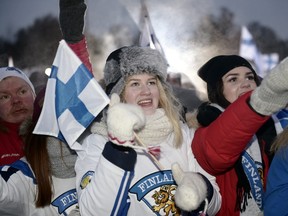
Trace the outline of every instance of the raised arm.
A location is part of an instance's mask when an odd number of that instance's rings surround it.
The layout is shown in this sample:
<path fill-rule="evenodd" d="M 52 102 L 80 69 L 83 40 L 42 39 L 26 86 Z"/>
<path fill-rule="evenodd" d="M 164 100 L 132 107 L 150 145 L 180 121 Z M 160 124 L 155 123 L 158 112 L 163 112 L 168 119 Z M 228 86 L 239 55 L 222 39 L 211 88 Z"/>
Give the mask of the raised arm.
<path fill-rule="evenodd" d="M 59 0 L 59 10 L 60 8 L 59 16 L 60 28 L 62 32 L 63 37 L 70 47 L 80 59 L 92 74 L 93 73 L 92 68 L 91 62 L 90 62 L 86 39 L 83 33 L 84 29 L 85 15 L 86 9 L 87 7 L 84 0 Z"/>
<path fill-rule="evenodd" d="M 206 127 L 201 127 L 196 131 L 195 136 L 192 142 L 192 148 L 197 160 L 206 171 L 213 175 L 221 174 L 234 165 L 234 164 L 253 136 L 264 123 L 268 120 L 269 116 L 286 107 L 287 106 L 288 90 L 288 58 L 286 58 L 266 76 L 259 87 L 258 87 L 252 92 L 245 94 L 232 104 L 212 123 Z"/>

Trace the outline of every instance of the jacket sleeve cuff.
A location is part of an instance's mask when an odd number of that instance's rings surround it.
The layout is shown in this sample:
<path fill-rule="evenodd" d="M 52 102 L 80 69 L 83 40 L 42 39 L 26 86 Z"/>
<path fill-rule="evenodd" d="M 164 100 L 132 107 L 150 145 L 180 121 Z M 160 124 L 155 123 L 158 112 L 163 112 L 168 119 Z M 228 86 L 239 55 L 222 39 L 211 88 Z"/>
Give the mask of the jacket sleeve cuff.
<path fill-rule="evenodd" d="M 103 156 L 109 161 L 120 168 L 127 171 L 133 171 L 136 161 L 137 155 L 135 150 L 131 148 L 127 147 L 116 145 L 109 141 L 110 142 L 107 142 L 102 153 Z"/>
<path fill-rule="evenodd" d="M 71 48 L 81 61 L 93 75 L 93 70 L 89 55 L 88 50 L 87 43 L 85 35 L 82 35 L 82 39 L 79 42 L 75 43 L 71 43 L 67 42 L 68 46 Z"/>

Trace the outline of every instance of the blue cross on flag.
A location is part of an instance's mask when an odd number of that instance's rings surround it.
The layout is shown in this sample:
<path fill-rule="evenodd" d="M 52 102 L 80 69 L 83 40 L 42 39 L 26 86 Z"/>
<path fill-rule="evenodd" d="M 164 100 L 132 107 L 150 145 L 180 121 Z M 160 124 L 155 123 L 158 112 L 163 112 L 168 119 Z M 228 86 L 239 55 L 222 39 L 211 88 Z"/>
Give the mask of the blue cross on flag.
<path fill-rule="evenodd" d="M 241 35 L 240 47 L 239 51 L 239 55 L 246 59 L 254 62 L 254 65 L 256 69 L 257 74 L 262 77 L 263 77 L 263 62 L 262 55 L 258 49 L 254 40 L 251 33 L 248 30 L 246 26 L 242 26 Z"/>
<path fill-rule="evenodd" d="M 79 137 L 101 111 L 109 102 L 109 98 L 93 76 L 92 74 L 69 47 L 64 40 L 61 40 L 52 66 L 51 74 L 48 80 L 46 90 L 43 107 L 40 116 L 33 132 L 35 134 L 47 135 L 56 137 L 65 142 L 74 150 L 81 150 L 81 145 L 77 142 L 76 142 Z"/>

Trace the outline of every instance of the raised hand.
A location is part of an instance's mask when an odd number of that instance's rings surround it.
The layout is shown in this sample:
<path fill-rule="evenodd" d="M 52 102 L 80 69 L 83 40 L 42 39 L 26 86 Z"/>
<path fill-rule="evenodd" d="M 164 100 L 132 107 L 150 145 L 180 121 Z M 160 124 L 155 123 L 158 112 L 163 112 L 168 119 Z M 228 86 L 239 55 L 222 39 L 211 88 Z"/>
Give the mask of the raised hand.
<path fill-rule="evenodd" d="M 120 103 L 120 99 L 118 95 L 114 93 L 111 97 L 110 104 L 107 113 L 107 123 L 109 140 L 115 144 L 125 146 L 133 146 L 135 143 L 135 137 L 134 132 L 144 127 L 146 121 L 145 116 L 141 107 L 135 105 L 124 103 Z"/>

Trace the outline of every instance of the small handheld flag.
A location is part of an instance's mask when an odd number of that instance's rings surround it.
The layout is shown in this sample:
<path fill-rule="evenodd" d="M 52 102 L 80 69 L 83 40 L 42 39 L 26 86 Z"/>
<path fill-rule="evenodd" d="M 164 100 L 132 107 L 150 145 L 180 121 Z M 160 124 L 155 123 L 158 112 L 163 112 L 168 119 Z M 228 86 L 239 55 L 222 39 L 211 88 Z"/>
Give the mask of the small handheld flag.
<path fill-rule="evenodd" d="M 81 145 L 75 141 L 79 138 L 79 137 L 101 111 L 110 101 L 108 97 L 91 73 L 69 47 L 64 40 L 61 40 L 52 66 L 51 74 L 48 80 L 46 90 L 42 111 L 33 132 L 35 134 L 40 134 L 54 136 L 67 143 L 72 149 L 77 150 L 81 149 Z"/>
<path fill-rule="evenodd" d="M 144 0 L 141 0 L 141 18 L 140 23 L 141 27 L 140 28 L 141 32 L 139 40 L 139 46 L 146 47 L 150 47 L 151 49 L 155 49 L 159 51 L 163 56 L 166 59 L 164 51 L 157 37 L 152 25 L 151 21 L 146 4 L 145 4 Z"/>

